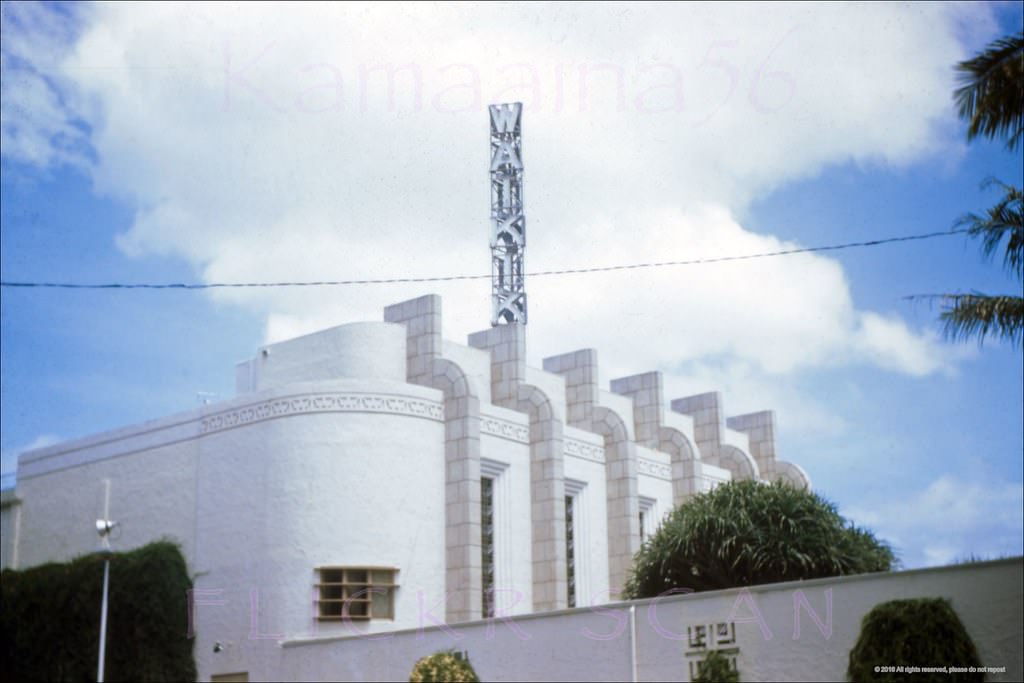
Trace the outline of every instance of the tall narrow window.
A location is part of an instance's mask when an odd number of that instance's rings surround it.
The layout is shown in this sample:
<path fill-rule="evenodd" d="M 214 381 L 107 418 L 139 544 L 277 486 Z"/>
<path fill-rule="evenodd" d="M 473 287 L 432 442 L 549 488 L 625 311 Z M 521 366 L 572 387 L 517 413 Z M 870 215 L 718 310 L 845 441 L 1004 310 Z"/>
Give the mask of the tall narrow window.
<path fill-rule="evenodd" d="M 591 547 L 587 522 L 589 506 L 587 501 L 586 482 L 565 478 L 565 493 L 566 585 L 567 583 L 566 604 L 569 608 L 585 606 L 595 591 L 590 579 Z"/>
<path fill-rule="evenodd" d="M 566 552 L 567 584 L 567 606 L 571 608 L 576 606 L 576 577 L 575 554 L 574 519 L 575 513 L 573 496 L 565 496 L 565 524 Z"/>
<path fill-rule="evenodd" d="M 494 597 L 495 577 L 494 506 L 494 479 L 486 477 L 481 477 L 481 527 L 482 573 L 482 614 L 484 618 L 493 617 L 495 613 Z"/>
<path fill-rule="evenodd" d="M 657 521 L 657 503 L 656 499 L 640 495 L 638 502 L 639 512 L 638 516 L 639 536 L 641 545 L 647 540 L 651 538 L 656 531 Z"/>

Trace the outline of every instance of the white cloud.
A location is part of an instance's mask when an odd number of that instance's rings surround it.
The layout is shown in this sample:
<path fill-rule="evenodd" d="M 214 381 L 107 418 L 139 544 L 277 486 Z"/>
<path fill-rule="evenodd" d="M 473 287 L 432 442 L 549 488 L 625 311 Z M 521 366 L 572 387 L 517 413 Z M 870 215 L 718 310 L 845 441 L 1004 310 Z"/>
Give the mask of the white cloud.
<path fill-rule="evenodd" d="M 532 281 L 532 291 L 537 293 L 534 311 L 544 321 L 541 344 L 548 338 L 567 344 L 588 345 L 588 339 L 600 338 L 611 356 L 655 365 L 702 358 L 744 359 L 766 374 L 780 374 L 799 369 L 866 361 L 913 374 L 938 368 L 944 361 L 943 352 L 928 336 L 909 330 L 902 322 L 887 320 L 880 333 L 874 318 L 856 311 L 841 266 L 832 259 L 806 253 L 780 257 L 701 265 L 627 271 L 596 276 Z M 671 210 L 633 214 L 644 241 L 615 241 L 614 262 L 642 262 L 654 255 L 660 259 L 697 259 L 788 250 L 800 246 L 747 231 L 720 207 L 687 213 Z M 583 263 L 609 263 L 608 251 L 600 239 L 592 242 L 581 241 L 575 253 Z M 623 319 L 645 343 L 636 345 L 632 335 L 617 334 Z M 615 240 L 615 226 L 598 226 L 595 234 Z M 557 314 L 579 309 L 579 316 Z"/>
<path fill-rule="evenodd" d="M 902 558 L 907 567 L 940 565 L 972 557 L 991 559 L 996 557 L 1021 554 L 1024 525 L 1020 512 L 1024 504 L 1024 486 L 1018 482 L 974 479 L 943 474 L 922 489 L 908 491 L 897 499 L 870 502 L 844 510 L 843 514 L 860 525 L 870 527 L 878 536 L 888 540 L 908 554 Z"/>
<path fill-rule="evenodd" d="M 914 331 L 898 320 L 856 310 L 841 266 L 834 260 L 810 254 L 709 265 L 672 266 L 567 277 L 538 277 L 531 280 L 531 357 L 538 366 L 542 356 L 593 345 L 601 350 L 604 372 L 625 374 L 704 358 L 747 362 L 753 372 L 768 376 L 804 369 L 856 363 L 873 364 L 915 376 L 934 372 L 949 362 L 952 351 L 936 343 L 931 333 Z M 589 225 L 594 241 L 579 240 L 572 257 L 589 264 L 642 263 L 655 258 L 690 260 L 729 254 L 757 254 L 800 246 L 746 231 L 724 209 L 711 208 L 687 214 L 671 209 L 637 212 L 632 219 L 645 241 L 620 241 L 611 222 Z M 265 247 L 233 249 L 208 267 L 207 278 L 232 281 L 252 274 L 258 263 L 272 253 L 270 280 L 304 273 L 303 278 L 336 277 L 336 272 L 306 261 L 312 251 L 320 261 L 374 263 L 367 273 L 387 273 L 394 260 L 373 244 L 348 243 L 326 230 L 314 231 L 307 222 L 306 238 L 298 243 L 282 231 Z M 350 319 L 379 318 L 381 306 L 439 285 L 410 285 L 373 288 L 353 287 L 317 292 L 277 292 L 267 336 L 275 340 Z M 486 325 L 486 280 L 468 284 L 445 284 L 446 335 L 457 339 Z M 480 273 L 480 269 L 459 254 L 437 256 L 452 263 L 450 273 Z M 625 320 L 633 334 L 618 334 Z"/>
<path fill-rule="evenodd" d="M 76 5 L 48 6 L 38 3 L 22 3 L 4 2 L 0 8 L 0 57 L 2 61 L 0 87 L 0 141 L 4 157 L 46 168 L 63 164 L 84 165 L 86 161 L 87 137 L 74 108 L 67 100 L 70 89 L 63 88 L 58 64 L 69 50 L 76 20 L 83 15 L 82 9 Z"/>
<path fill-rule="evenodd" d="M 862 354 L 882 367 L 899 371 L 916 376 L 925 376 L 943 368 L 944 356 L 948 357 L 954 353 L 940 344 L 936 333 L 924 333 L 917 335 L 910 331 L 901 319 L 890 317 L 885 317 L 873 312 L 860 313 L 855 345 Z"/>
<path fill-rule="evenodd" d="M 54 73 L 92 128 L 94 184 L 138 207 L 134 225 L 117 242 L 128 255 L 162 254 L 184 256 L 206 281 L 268 281 L 480 273 L 487 270 L 486 103 L 497 99 L 523 99 L 530 270 L 753 253 L 799 246 L 750 232 L 735 219 L 752 199 L 831 164 L 850 162 L 901 165 L 922 159 L 949 142 L 942 129 L 952 121 L 950 63 L 965 54 L 955 35 L 963 15 L 987 20 L 988 8 L 935 5 L 559 5 L 553 6 L 189 5 L 102 4 L 92 9 L 69 56 L 58 61 Z M 856 309 L 839 262 L 806 254 L 760 261 L 531 280 L 531 353 L 541 356 L 585 345 L 600 348 L 609 375 L 676 366 L 736 368 L 736 387 L 769 386 L 772 375 L 859 362 L 917 376 L 950 367 L 950 358 L 929 334 L 913 330 L 898 318 Z M 447 333 L 455 339 L 488 324 L 487 282 L 300 290 L 231 290 L 214 295 L 265 315 L 270 340 L 347 320 L 379 318 L 382 305 L 433 289 L 445 296 Z M 54 140 L 58 116 L 43 115 L 38 135 Z M 682 385 L 693 380 L 679 367 L 673 376 Z"/>
<path fill-rule="evenodd" d="M 763 372 L 750 362 L 732 359 L 719 362 L 696 361 L 672 368 L 664 375 L 666 400 L 712 391 L 720 391 L 727 417 L 768 409 L 775 410 L 777 419 L 776 434 L 777 447 L 781 447 L 788 442 L 784 435 L 799 434 L 799 443 L 813 444 L 844 435 L 851 426 L 843 415 L 836 411 L 834 406 L 819 403 L 816 392 L 809 391 L 797 377 L 782 383 L 778 378 Z M 794 461 L 793 455 L 782 451 L 777 455 L 782 460 Z M 801 459 L 800 464 L 806 467 L 812 465 L 808 459 Z M 835 399 L 836 387 L 829 395 L 830 402 Z M 821 452 L 812 452 L 807 456 L 821 457 Z"/>
<path fill-rule="evenodd" d="M 639 193 L 645 201 L 666 191 L 677 201 L 701 199 L 733 206 L 791 179 L 813 173 L 826 164 L 852 159 L 900 164 L 913 160 L 940 143 L 934 125 L 949 117 L 950 60 L 963 52 L 953 37 L 951 11 L 938 6 L 925 11 L 898 6 L 774 7 L 763 9 L 745 5 L 629 8 L 630 21 L 621 20 L 622 8 L 523 8 L 513 16 L 499 8 L 288 7 L 121 7 L 104 5 L 63 71 L 103 103 L 101 176 L 112 191 L 128 192 L 148 208 L 180 196 L 202 199 L 202 209 L 231 208 L 237 198 L 227 183 L 252 196 L 262 179 L 277 192 L 298 189 L 302 206 L 328 203 L 324 193 L 345 178 L 340 198 L 365 197 L 369 185 L 373 217 L 392 188 L 403 195 L 422 182 L 429 197 L 465 184 L 460 171 L 476 171 L 482 104 L 500 94 L 526 101 L 531 180 L 545 188 L 550 174 L 572 179 L 578 197 L 605 188 Z M 393 94 L 386 88 L 387 64 L 396 68 Z M 124 173 L 144 170 L 125 188 Z M 523 80 L 537 87 L 507 88 Z"/>

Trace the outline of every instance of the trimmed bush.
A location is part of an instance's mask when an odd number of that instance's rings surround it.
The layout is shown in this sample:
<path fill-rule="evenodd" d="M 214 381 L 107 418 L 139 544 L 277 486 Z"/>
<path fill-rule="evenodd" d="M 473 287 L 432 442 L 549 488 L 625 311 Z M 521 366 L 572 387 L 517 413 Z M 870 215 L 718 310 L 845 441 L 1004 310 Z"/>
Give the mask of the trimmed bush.
<path fill-rule="evenodd" d="M 717 651 L 712 651 L 706 658 L 698 663 L 698 675 L 693 679 L 693 683 L 739 683 L 739 673 L 730 666 L 728 658 Z"/>
<path fill-rule="evenodd" d="M 839 515 L 834 505 L 816 494 L 781 483 L 768 484 L 752 481 L 737 481 L 720 485 L 711 492 L 698 495 L 674 509 L 636 556 L 624 593 L 627 599 L 655 597 L 672 588 L 685 588 L 702 591 L 786 581 L 891 570 L 896 563 L 892 549 L 868 531 L 856 527 Z"/>
<path fill-rule="evenodd" d="M 467 657 L 450 650 L 435 653 L 417 660 L 410 676 L 410 683 L 437 683 L 442 682 L 465 683 L 478 683 L 479 679 Z"/>
<path fill-rule="evenodd" d="M 90 554 L 62 564 L 54 563 L 20 571 L 4 570 L 0 582 L 0 634 L 5 670 L 17 681 L 94 681 L 97 669 L 104 555 Z M 110 554 L 110 571 L 105 678 L 109 681 L 168 681 L 195 680 L 197 675 L 193 654 L 193 641 L 187 638 L 187 591 L 193 587 L 179 546 L 169 542 L 157 542 L 130 552 Z"/>
<path fill-rule="evenodd" d="M 858 641 L 850 653 L 847 677 L 849 681 L 878 681 L 882 682 L 913 681 L 917 683 L 983 681 L 985 674 L 977 672 L 940 672 L 876 671 L 876 667 L 937 667 L 980 668 L 981 664 L 974 643 L 948 601 L 940 598 L 894 600 L 877 605 L 864 617 Z"/>

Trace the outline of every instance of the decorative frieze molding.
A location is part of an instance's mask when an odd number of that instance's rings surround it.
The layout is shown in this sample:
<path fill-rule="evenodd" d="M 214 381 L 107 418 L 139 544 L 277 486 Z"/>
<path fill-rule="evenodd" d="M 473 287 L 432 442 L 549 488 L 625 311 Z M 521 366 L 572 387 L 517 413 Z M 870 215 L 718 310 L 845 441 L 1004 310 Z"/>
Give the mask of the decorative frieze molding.
<path fill-rule="evenodd" d="M 605 460 L 604 450 L 603 446 L 594 445 L 581 441 L 564 437 L 564 452 L 566 455 L 598 463 L 604 464 Z"/>
<path fill-rule="evenodd" d="M 529 444 L 529 427 L 525 425 L 521 425 L 497 418 L 486 416 L 481 416 L 480 427 L 481 434 L 486 434 L 525 444 Z"/>
<path fill-rule="evenodd" d="M 672 470 L 671 465 L 661 463 L 641 457 L 637 459 L 637 468 L 639 474 L 646 475 L 651 477 L 668 481 L 672 481 Z"/>
<path fill-rule="evenodd" d="M 354 393 L 318 393 L 269 400 L 208 416 L 201 420 L 200 434 L 207 434 L 278 417 L 313 413 L 354 412 L 385 413 L 417 417 L 444 422 L 444 406 L 439 402 L 389 395 Z"/>

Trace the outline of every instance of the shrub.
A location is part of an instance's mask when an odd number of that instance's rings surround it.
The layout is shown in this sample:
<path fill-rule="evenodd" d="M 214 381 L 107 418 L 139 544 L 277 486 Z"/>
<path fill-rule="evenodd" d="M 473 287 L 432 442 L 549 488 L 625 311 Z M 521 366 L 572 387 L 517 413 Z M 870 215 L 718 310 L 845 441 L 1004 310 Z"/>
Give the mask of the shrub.
<path fill-rule="evenodd" d="M 410 677 L 410 683 L 429 683 L 442 682 L 465 683 L 478 683 L 479 680 L 467 657 L 449 650 L 435 653 L 420 659 L 415 664 Z"/>
<path fill-rule="evenodd" d="M 850 652 L 847 678 L 851 681 L 913 681 L 917 683 L 941 682 L 984 681 L 984 674 L 979 672 L 954 673 L 936 672 L 876 672 L 877 667 L 982 667 L 974 644 L 949 602 L 940 598 L 895 600 L 877 605 L 864 617 L 858 641 Z"/>
<path fill-rule="evenodd" d="M 717 651 L 712 651 L 706 658 L 698 663 L 698 675 L 693 679 L 693 683 L 737 683 L 739 679 L 738 672 L 730 666 L 728 658 Z"/>
<path fill-rule="evenodd" d="M 752 481 L 738 481 L 720 485 L 712 492 L 699 495 L 674 509 L 636 556 L 624 593 L 627 599 L 653 597 L 675 587 L 701 591 L 803 579 L 891 570 L 896 562 L 891 548 L 868 531 L 854 526 L 839 515 L 834 505 L 816 494 L 781 483 L 768 484 Z"/>
<path fill-rule="evenodd" d="M 100 609 L 105 556 L 93 553 L 65 563 L 53 563 L 19 571 L 3 570 L 0 595 L 0 635 L 5 669 L 18 681 L 74 681 L 95 680 L 98 655 Z M 181 550 L 171 542 L 157 542 L 130 552 L 110 554 L 109 608 L 105 671 L 107 681 L 195 680 L 197 675 L 193 656 L 193 641 L 187 638 L 187 591 L 193 586 Z"/>

